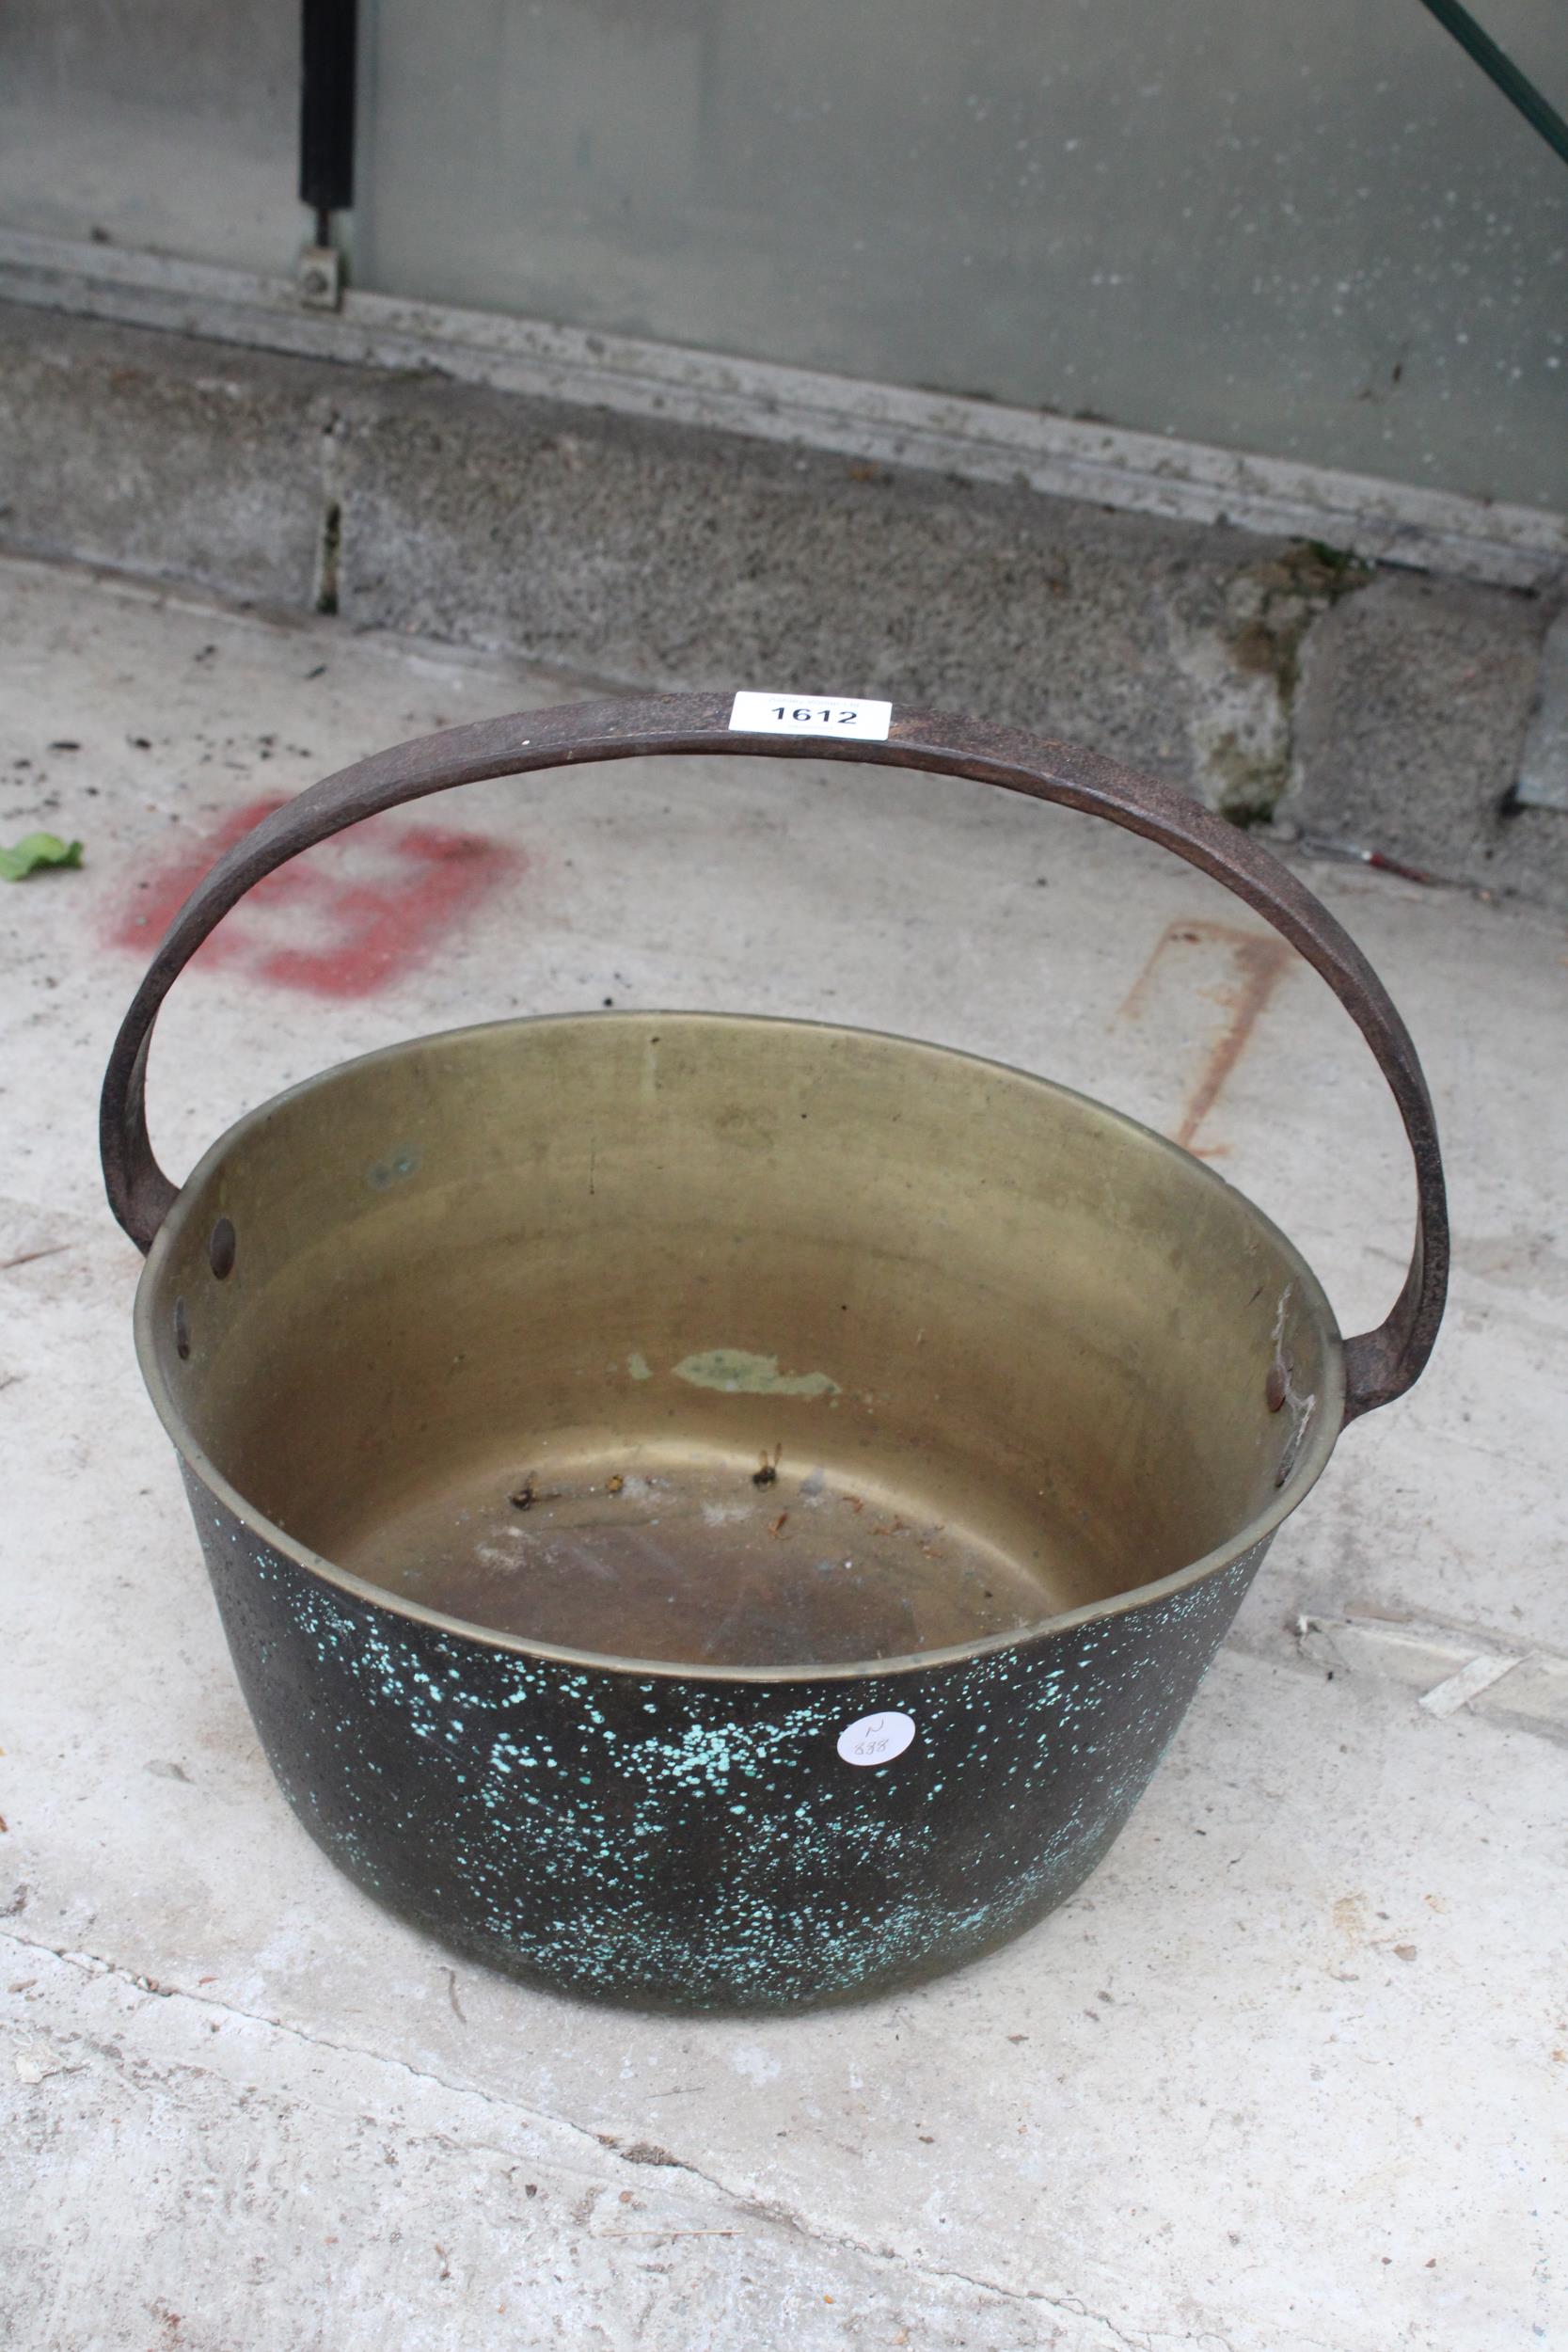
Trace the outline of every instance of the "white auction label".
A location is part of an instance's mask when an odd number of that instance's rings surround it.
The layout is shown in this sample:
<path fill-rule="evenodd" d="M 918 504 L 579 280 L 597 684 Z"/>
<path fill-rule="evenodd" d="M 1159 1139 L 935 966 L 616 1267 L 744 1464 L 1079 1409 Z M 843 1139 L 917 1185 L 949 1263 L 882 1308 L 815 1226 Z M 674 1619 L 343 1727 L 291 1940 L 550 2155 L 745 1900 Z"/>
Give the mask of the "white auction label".
<path fill-rule="evenodd" d="M 914 1740 L 916 1727 L 912 1718 L 899 1710 L 868 1715 L 847 1725 L 839 1736 L 836 1746 L 839 1756 L 852 1765 L 863 1767 L 883 1765 L 902 1754 Z"/>
<path fill-rule="evenodd" d="M 736 693 L 729 723 L 730 731 L 817 735 L 883 740 L 889 736 L 892 703 L 879 700 L 846 700 L 791 694 L 742 691 Z"/>

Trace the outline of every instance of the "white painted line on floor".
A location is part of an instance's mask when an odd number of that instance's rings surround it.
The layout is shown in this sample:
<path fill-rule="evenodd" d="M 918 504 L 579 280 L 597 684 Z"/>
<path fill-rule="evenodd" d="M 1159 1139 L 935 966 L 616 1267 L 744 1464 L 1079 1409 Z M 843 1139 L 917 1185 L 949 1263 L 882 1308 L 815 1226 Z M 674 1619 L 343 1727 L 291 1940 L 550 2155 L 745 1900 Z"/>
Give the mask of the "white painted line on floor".
<path fill-rule="evenodd" d="M 1447 1716 L 1458 1710 L 1501 1679 L 1522 1662 L 1521 1658 L 1493 1655 L 1476 1656 L 1457 1673 L 1443 1680 L 1422 1695 L 1418 1703 L 1433 1716 Z"/>
<path fill-rule="evenodd" d="M 1304 1614 L 1296 1617 L 1294 1629 L 1300 1656 L 1330 1672 L 1395 1683 L 1411 1692 L 1426 1711 L 1442 1719 L 1466 1707 L 1484 1718 L 1560 1740 L 1568 1740 L 1568 1658 L 1536 1647 L 1516 1653 L 1479 1648 L 1476 1629 L 1389 1618 Z"/>

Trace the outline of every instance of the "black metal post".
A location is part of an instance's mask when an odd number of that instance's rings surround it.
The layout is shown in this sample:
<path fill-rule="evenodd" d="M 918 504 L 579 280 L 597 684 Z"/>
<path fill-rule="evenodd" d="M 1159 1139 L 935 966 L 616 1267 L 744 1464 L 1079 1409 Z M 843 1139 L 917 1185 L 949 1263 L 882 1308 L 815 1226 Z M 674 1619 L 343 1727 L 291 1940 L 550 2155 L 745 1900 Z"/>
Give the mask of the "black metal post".
<path fill-rule="evenodd" d="M 357 0 L 302 0 L 302 64 L 299 184 L 300 199 L 316 213 L 316 244 L 329 245 L 331 215 L 352 207 L 354 196 Z"/>

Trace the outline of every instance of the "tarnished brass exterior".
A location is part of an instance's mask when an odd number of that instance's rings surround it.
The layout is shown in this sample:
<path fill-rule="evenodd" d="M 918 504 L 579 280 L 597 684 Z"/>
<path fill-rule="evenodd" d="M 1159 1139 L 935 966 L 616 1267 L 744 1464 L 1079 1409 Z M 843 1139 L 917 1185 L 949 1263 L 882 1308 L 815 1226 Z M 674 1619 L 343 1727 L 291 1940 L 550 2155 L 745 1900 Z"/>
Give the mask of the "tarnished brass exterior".
<path fill-rule="evenodd" d="M 229 850 L 177 916 L 124 1021 L 104 1082 L 101 1140 L 114 1213 L 149 1256 L 135 1308 L 139 1359 L 182 1465 L 236 1669 L 273 1769 L 305 1827 L 363 1888 L 455 1947 L 553 1987 L 684 2009 L 784 2009 L 910 1982 L 986 1951 L 1065 1899 L 1107 1851 L 1155 1767 L 1280 1523 L 1320 1475 L 1344 1422 L 1392 1400 L 1420 1375 L 1443 1312 L 1448 1230 L 1435 1124 L 1415 1048 L 1379 980 L 1335 919 L 1262 848 L 1167 786 L 1076 749 L 931 713 L 895 711 L 885 742 L 736 734 L 727 697 L 682 696 L 493 720 L 378 755 L 299 796 Z M 1177 1146 L 1045 1080 L 895 1037 L 742 1016 L 620 1013 L 510 1022 L 399 1045 L 318 1076 L 242 1119 L 177 1190 L 151 1155 L 143 1096 L 151 1025 L 179 971 L 230 906 L 293 854 L 363 817 L 469 779 L 657 752 L 848 757 L 960 775 L 1103 815 L 1219 879 L 1304 953 L 1356 1021 L 1396 1098 L 1417 1168 L 1417 1233 L 1407 1276 L 1385 1323 L 1344 1342 L 1311 1271 L 1259 1211 Z"/>

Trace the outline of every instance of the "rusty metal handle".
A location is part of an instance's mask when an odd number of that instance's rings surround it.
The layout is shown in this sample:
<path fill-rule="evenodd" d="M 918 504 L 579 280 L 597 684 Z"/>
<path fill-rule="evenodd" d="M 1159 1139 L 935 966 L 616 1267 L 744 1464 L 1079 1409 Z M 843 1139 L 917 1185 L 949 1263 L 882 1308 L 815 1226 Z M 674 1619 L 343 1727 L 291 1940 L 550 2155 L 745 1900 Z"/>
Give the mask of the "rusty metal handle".
<path fill-rule="evenodd" d="M 101 1147 L 108 1196 L 117 1218 L 143 1251 L 150 1247 L 178 1191 L 154 1160 L 146 1122 L 145 1076 L 151 1028 L 167 990 L 218 921 L 254 884 L 297 853 L 368 817 L 460 784 L 579 764 L 669 753 L 837 758 L 955 775 L 1092 813 L 1163 845 L 1224 885 L 1273 925 L 1323 977 L 1361 1029 L 1395 1097 L 1415 1160 L 1418 1214 L 1413 1260 L 1398 1299 L 1383 1326 L 1346 1342 L 1347 1421 L 1399 1396 L 1420 1375 L 1435 1339 L 1446 1295 L 1449 1247 L 1445 1189 L 1433 1112 L 1420 1064 L 1404 1025 L 1367 960 L 1330 913 L 1259 843 L 1165 781 L 1131 771 L 1088 750 L 961 718 L 912 709 L 895 709 L 886 741 L 731 731 L 732 696 L 701 693 L 619 700 L 502 717 L 444 731 L 380 753 L 315 785 L 260 822 L 219 859 L 176 916 L 130 1008 L 111 1055 L 101 1104 Z"/>

